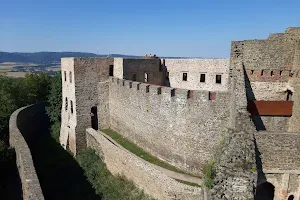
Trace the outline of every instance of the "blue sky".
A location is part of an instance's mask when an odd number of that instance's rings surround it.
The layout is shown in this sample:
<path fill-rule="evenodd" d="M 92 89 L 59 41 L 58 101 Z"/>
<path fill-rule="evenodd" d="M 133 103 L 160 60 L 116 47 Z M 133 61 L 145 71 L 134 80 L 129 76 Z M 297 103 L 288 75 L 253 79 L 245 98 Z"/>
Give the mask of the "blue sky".
<path fill-rule="evenodd" d="M 156 54 L 160 56 L 214 57 L 229 57 L 230 42 L 234 40 L 259 39 L 267 38 L 270 33 L 284 32 L 286 28 L 300 26 L 300 0 L 279 1 L 275 0 L 253 0 L 249 1 L 235 0 L 187 0 L 183 1 L 171 0 L 123 0 L 71 0 L 54 0 L 48 1 L 38 0 L 0 0 L 0 51 L 19 52 L 54 51 L 78 51 L 98 53 L 102 54 L 115 53 L 135 55 Z"/>

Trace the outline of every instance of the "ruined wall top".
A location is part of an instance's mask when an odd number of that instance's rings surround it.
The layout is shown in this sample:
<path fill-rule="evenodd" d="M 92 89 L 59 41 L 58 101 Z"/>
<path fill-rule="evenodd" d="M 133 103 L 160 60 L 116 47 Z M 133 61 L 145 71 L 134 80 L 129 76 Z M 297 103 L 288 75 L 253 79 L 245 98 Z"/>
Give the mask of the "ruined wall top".
<path fill-rule="evenodd" d="M 238 58 L 243 62 L 245 69 L 276 70 L 282 69 L 291 70 L 300 69 L 300 60 L 299 56 L 300 48 L 300 28 L 295 28 L 291 27 L 286 29 L 285 33 L 278 33 L 270 34 L 268 38 L 264 40 L 256 40 L 232 41 L 231 55 L 231 59 L 235 59 L 235 52 L 238 47 L 241 57 Z"/>

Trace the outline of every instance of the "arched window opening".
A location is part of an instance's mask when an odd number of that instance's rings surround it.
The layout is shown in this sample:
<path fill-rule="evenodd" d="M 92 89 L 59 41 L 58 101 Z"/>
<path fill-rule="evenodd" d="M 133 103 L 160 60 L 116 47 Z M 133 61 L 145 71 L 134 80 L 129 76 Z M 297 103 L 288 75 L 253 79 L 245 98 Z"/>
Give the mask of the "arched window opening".
<path fill-rule="evenodd" d="M 288 200 L 294 200 L 294 195 L 290 195 L 288 198 Z"/>
<path fill-rule="evenodd" d="M 255 197 L 256 196 L 255 200 L 274 200 L 274 196 L 275 188 L 271 183 L 267 182 L 266 182 L 262 184 L 257 187 L 256 193 Z"/>
<path fill-rule="evenodd" d="M 286 100 L 287 101 L 292 101 L 292 97 L 293 93 L 291 90 L 287 90 L 286 93 L 287 93 Z"/>

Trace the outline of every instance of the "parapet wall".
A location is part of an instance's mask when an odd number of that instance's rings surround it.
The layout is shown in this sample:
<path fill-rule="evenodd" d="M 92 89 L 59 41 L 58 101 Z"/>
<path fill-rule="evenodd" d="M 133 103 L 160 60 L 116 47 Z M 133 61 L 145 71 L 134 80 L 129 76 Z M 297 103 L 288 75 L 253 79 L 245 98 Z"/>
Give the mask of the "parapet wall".
<path fill-rule="evenodd" d="M 101 133 L 98 132 L 90 128 L 86 130 L 87 140 L 87 146 L 92 148 L 103 158 L 108 170 L 114 174 L 121 174 L 131 180 L 146 193 L 160 200 L 199 200 L 203 199 L 203 192 L 202 188 L 198 187 L 194 187 L 183 184 L 169 177 L 162 172 L 158 170 L 145 161 L 130 153 L 120 148 L 113 143 Z"/>
<path fill-rule="evenodd" d="M 44 198 L 40 184 L 36 172 L 29 147 L 30 143 L 34 142 L 34 134 L 37 133 L 43 123 L 39 120 L 45 119 L 43 117 L 45 114 L 45 108 L 43 104 L 37 104 L 25 107 L 24 107 L 17 110 L 11 115 L 9 123 L 9 137 L 10 146 L 14 148 L 16 153 L 16 162 L 18 167 L 19 175 L 21 180 L 24 200 L 43 200 Z"/>
<path fill-rule="evenodd" d="M 179 168 L 199 174 L 202 170 L 203 165 L 210 161 L 214 152 L 227 130 L 230 119 L 230 93 L 225 92 L 193 91 L 182 89 L 177 89 L 123 80 L 111 77 L 110 82 L 109 102 L 110 114 L 110 125 L 112 129 L 123 135 L 147 151 Z"/>

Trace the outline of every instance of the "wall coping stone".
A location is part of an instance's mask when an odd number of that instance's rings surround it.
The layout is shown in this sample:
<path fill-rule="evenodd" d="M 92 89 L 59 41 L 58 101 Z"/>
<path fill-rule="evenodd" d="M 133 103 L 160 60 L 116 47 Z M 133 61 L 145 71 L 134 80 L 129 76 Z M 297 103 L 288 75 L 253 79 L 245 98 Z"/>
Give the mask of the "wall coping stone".
<path fill-rule="evenodd" d="M 18 115 L 22 112 L 31 107 L 38 106 L 41 104 L 32 105 L 20 108 L 13 112 L 10 118 L 9 123 L 9 140 L 10 146 L 14 148 L 16 153 L 17 164 L 22 186 L 23 194 L 23 200 L 44 200 L 44 197 L 42 191 L 36 171 L 34 165 L 31 153 L 29 148 L 24 138 L 17 125 Z"/>

